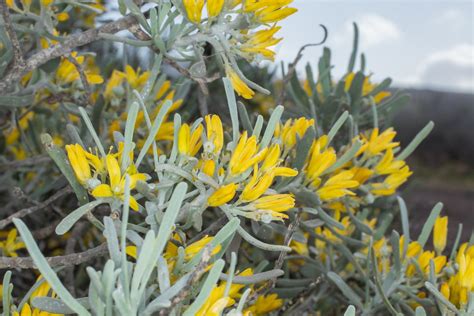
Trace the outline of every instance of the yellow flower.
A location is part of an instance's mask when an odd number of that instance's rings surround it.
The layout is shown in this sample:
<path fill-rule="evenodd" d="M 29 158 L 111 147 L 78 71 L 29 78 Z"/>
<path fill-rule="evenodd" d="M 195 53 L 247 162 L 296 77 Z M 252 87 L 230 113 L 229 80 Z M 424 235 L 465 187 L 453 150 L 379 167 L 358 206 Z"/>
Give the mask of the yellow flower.
<path fill-rule="evenodd" d="M 229 78 L 236 93 L 246 99 L 251 99 L 255 94 L 255 92 L 251 89 L 248 86 L 239 76 L 230 66 L 225 66 L 226 72 L 226 76 Z"/>
<path fill-rule="evenodd" d="M 202 11 L 204 4 L 204 0 L 183 0 L 183 4 L 187 14 L 188 19 L 192 22 L 196 24 L 201 22 L 201 17 Z"/>
<path fill-rule="evenodd" d="M 224 137 L 222 123 L 220 117 L 217 115 L 206 115 L 205 118 L 207 133 L 207 139 L 206 146 L 211 146 L 207 143 L 212 144 L 212 148 L 208 151 L 218 154 L 222 150 L 224 141 Z"/>
<path fill-rule="evenodd" d="M 283 212 L 288 210 L 294 207 L 295 203 L 294 197 L 290 194 L 275 194 L 273 195 L 265 196 L 258 199 L 252 202 L 252 206 L 259 210 L 268 210 L 276 212 Z"/>
<path fill-rule="evenodd" d="M 233 152 L 228 166 L 230 171 L 231 175 L 237 175 L 242 173 L 249 169 L 252 166 L 260 162 L 265 156 L 267 152 L 267 148 L 258 151 L 257 140 L 256 136 L 247 137 L 247 133 L 246 131 L 241 134 L 238 143 Z"/>
<path fill-rule="evenodd" d="M 247 184 L 244 188 L 240 197 L 241 200 L 245 202 L 254 200 L 258 198 L 264 194 L 272 184 L 274 179 L 274 175 L 270 172 L 262 173 L 264 174 L 259 176 L 258 168 L 255 164 L 253 175 Z"/>
<path fill-rule="evenodd" d="M 140 68 L 138 68 L 136 72 L 130 65 L 126 65 L 125 70 L 126 79 L 129 84 L 133 89 L 137 89 L 137 90 L 144 86 L 148 79 L 150 74 L 147 70 L 141 74 L 140 73 Z"/>
<path fill-rule="evenodd" d="M 47 297 L 56 298 L 57 295 L 53 292 L 51 292 L 51 287 L 48 282 L 44 281 L 35 291 L 33 291 L 30 297 L 30 303 L 26 302 L 21 309 L 20 313 L 17 311 L 13 312 L 13 316 L 63 316 L 63 314 L 55 314 L 44 311 L 37 308 L 32 308 L 30 304 L 34 298 L 39 297 Z M 37 280 L 41 280 L 43 276 L 40 276 Z"/>
<path fill-rule="evenodd" d="M 372 176 L 374 172 L 371 169 L 363 167 L 355 167 L 351 169 L 354 173 L 353 180 L 354 180 L 360 183 L 358 184 L 363 184 Z"/>
<path fill-rule="evenodd" d="M 286 121 L 284 125 L 278 124 L 275 133 L 275 137 L 280 138 L 285 149 L 288 150 L 294 147 L 299 139 L 303 138 L 308 128 L 314 125 L 314 119 L 307 119 L 302 117 L 296 120 L 290 119 Z"/>
<path fill-rule="evenodd" d="M 109 79 L 105 88 L 104 94 L 105 98 L 109 99 L 113 96 L 114 92 L 114 89 L 120 86 L 126 77 L 125 73 L 121 72 L 117 70 L 114 70 L 111 75 Z"/>
<path fill-rule="evenodd" d="M 406 253 L 406 258 L 408 258 L 408 259 L 417 257 L 423 250 L 422 246 L 416 241 L 411 241 L 408 245 Z M 404 251 L 404 245 L 405 237 L 406 236 L 402 235 L 399 240 L 400 255 L 401 257 Z"/>
<path fill-rule="evenodd" d="M 40 2 L 42 6 L 47 7 L 51 5 L 54 1 L 55 0 L 41 0 Z"/>
<path fill-rule="evenodd" d="M 385 150 L 391 149 L 395 147 L 399 146 L 399 142 L 392 142 L 396 135 L 396 132 L 391 128 L 386 130 L 379 135 L 379 128 L 374 128 L 368 140 L 364 138 L 365 144 L 360 148 L 362 149 L 358 152 L 365 151 L 371 156 L 375 155 Z"/>
<path fill-rule="evenodd" d="M 169 90 L 171 86 L 171 82 L 169 80 L 165 80 L 159 89 L 155 97 L 156 100 L 158 100 L 162 98 Z"/>
<path fill-rule="evenodd" d="M 402 160 L 394 160 L 394 156 L 393 151 L 390 147 L 386 152 L 383 157 L 375 167 L 375 171 L 380 175 L 384 175 L 394 173 L 398 171 L 404 167 L 406 163 Z"/>
<path fill-rule="evenodd" d="M 225 0 L 207 0 L 207 8 L 208 16 L 211 17 L 215 17 L 219 15 L 222 10 Z"/>
<path fill-rule="evenodd" d="M 240 298 L 241 294 L 238 292 L 246 285 L 238 284 L 231 284 L 230 289 L 228 296 L 224 297 L 226 286 L 226 282 L 221 282 L 218 286 L 214 286 L 206 301 L 200 309 L 195 316 L 217 316 L 221 315 L 224 309 L 231 306 L 235 303 L 235 298 Z M 253 274 L 252 268 L 251 270 L 250 268 L 237 275 L 242 276 L 248 276 Z"/>
<path fill-rule="evenodd" d="M 439 256 L 435 257 L 435 255 L 433 251 L 424 251 L 418 258 L 418 264 L 423 272 L 427 275 L 430 273 L 430 261 L 433 260 L 435 268 L 435 274 L 439 274 L 442 269 L 446 264 L 447 260 L 446 256 Z M 406 272 L 408 276 L 413 276 L 415 273 L 416 269 L 412 263 L 411 265 L 409 265 Z"/>
<path fill-rule="evenodd" d="M 326 181 L 322 187 L 317 190 L 317 193 L 322 201 L 326 201 L 342 197 L 348 195 L 356 195 L 348 189 L 359 187 L 359 183 L 353 179 L 354 174 L 353 171 L 347 170 L 348 171 L 343 171 L 331 177 Z"/>
<path fill-rule="evenodd" d="M 313 186 L 318 186 L 320 183 L 320 178 L 321 174 L 335 163 L 337 159 L 337 157 L 334 149 L 330 147 L 330 148 L 325 149 L 327 142 L 327 136 L 325 135 L 316 140 L 315 140 L 311 148 L 305 168 L 306 174 L 307 179 L 312 182 Z"/>
<path fill-rule="evenodd" d="M 66 58 L 62 58 L 60 63 L 56 72 L 56 79 L 59 84 L 68 84 L 80 79 L 80 75 L 75 65 Z M 87 80 L 89 84 L 101 84 L 103 81 L 103 79 L 98 72 L 98 70 L 94 64 L 92 59 L 89 59 L 83 68 Z M 71 53 L 71 57 L 74 58 L 79 65 L 83 65 L 85 60 L 85 56 L 77 56 L 77 52 Z"/>
<path fill-rule="evenodd" d="M 69 18 L 69 14 L 66 12 L 61 12 L 56 15 L 56 17 L 59 22 L 63 22 L 68 20 Z"/>
<path fill-rule="evenodd" d="M 371 193 L 375 195 L 385 196 L 394 194 L 397 189 L 404 183 L 406 182 L 408 178 L 412 173 L 407 165 L 396 172 L 391 174 L 381 183 L 373 183 Z"/>
<path fill-rule="evenodd" d="M 221 187 L 210 195 L 208 199 L 208 205 L 212 207 L 217 207 L 222 205 L 225 204 L 231 200 L 232 200 L 235 195 L 238 185 L 234 183 L 229 184 Z"/>
<path fill-rule="evenodd" d="M 201 171 L 205 174 L 211 177 L 213 177 L 215 172 L 216 166 L 216 164 L 214 160 L 207 159 L 205 160 L 200 160 L 199 166 Z"/>
<path fill-rule="evenodd" d="M 450 289 L 448 284 L 444 282 L 440 286 L 440 291 L 445 298 L 449 300 L 450 296 Z"/>
<path fill-rule="evenodd" d="M 372 84 L 369 77 L 367 76 L 364 80 L 362 90 L 362 95 L 365 97 L 369 95 L 377 86 L 376 84 Z M 375 104 L 376 103 L 377 104 L 384 100 L 392 94 L 388 91 L 381 91 L 373 96 Z M 349 91 L 356 73 L 349 73 L 345 78 L 345 92 Z"/>
<path fill-rule="evenodd" d="M 213 240 L 214 237 L 211 237 L 206 235 L 206 236 L 199 240 L 189 245 L 185 248 L 185 260 L 189 261 L 190 260 L 194 257 Z M 216 247 L 212 249 L 211 256 L 216 255 L 221 249 L 221 245 L 217 245 Z"/>
<path fill-rule="evenodd" d="M 448 224 L 448 218 L 449 217 L 445 216 L 443 217 L 439 217 L 435 220 L 433 234 L 433 244 L 437 254 L 440 255 L 443 251 L 445 249 L 447 240 Z"/>
<path fill-rule="evenodd" d="M 16 8 L 15 1 L 16 0 L 6 0 L 6 4 L 8 7 L 13 9 Z"/>
<path fill-rule="evenodd" d="M 69 161 L 79 182 L 84 186 L 86 185 L 88 181 L 92 178 L 90 166 L 86 156 L 86 151 L 82 147 L 82 146 L 78 144 L 72 145 L 66 145 L 66 149 Z"/>
<path fill-rule="evenodd" d="M 254 12 L 257 20 L 262 23 L 272 23 L 277 22 L 298 11 L 296 8 L 285 7 L 294 0 L 245 0 L 244 5 L 244 12 Z"/>
<path fill-rule="evenodd" d="M 264 295 L 258 296 L 254 304 L 250 305 L 247 309 L 244 310 L 244 314 L 249 313 L 254 316 L 258 316 L 265 315 L 280 308 L 283 304 L 283 300 L 279 298 L 277 294 L 270 294 L 268 295 Z"/>
<path fill-rule="evenodd" d="M 283 38 L 275 38 L 272 36 L 282 28 L 274 26 L 273 28 L 258 31 L 251 35 L 249 40 L 247 41 L 240 47 L 241 51 L 252 54 L 259 54 L 265 58 L 273 61 L 276 53 L 267 47 L 274 46 L 280 42 Z"/>
<path fill-rule="evenodd" d="M 1 248 L 4 256 L 14 257 L 18 257 L 17 250 L 18 250 L 26 248 L 25 243 L 21 241 L 17 241 L 17 236 L 18 234 L 16 229 L 11 229 L 8 233 L 6 240 L 0 242 L 0 250 Z"/>
<path fill-rule="evenodd" d="M 293 177 L 298 174 L 298 171 L 294 169 L 286 167 L 279 167 L 279 164 L 283 161 L 280 157 L 281 153 L 280 146 L 277 144 L 273 144 L 269 149 L 263 162 L 261 166 L 261 171 L 269 173 L 270 171 L 274 176 Z"/>
<path fill-rule="evenodd" d="M 123 201 L 124 197 L 125 183 L 125 174 L 122 175 L 119 164 L 116 158 L 113 155 L 109 154 L 106 157 L 106 165 L 109 177 L 110 184 L 101 184 L 94 188 L 91 194 L 96 198 L 116 198 Z M 138 180 L 144 181 L 148 178 L 145 174 L 138 173 L 130 175 L 130 190 L 134 189 Z M 130 196 L 130 206 L 133 210 L 138 211 L 139 207 L 137 202 L 133 196 Z"/>
<path fill-rule="evenodd" d="M 135 246 L 126 246 L 126 254 L 130 256 L 135 259 L 137 259 L 137 247 Z"/>
<path fill-rule="evenodd" d="M 191 134 L 189 125 L 185 123 L 181 126 L 179 131 L 178 138 L 178 150 L 181 154 L 191 156 L 195 156 L 202 146 L 202 142 L 201 138 L 203 129 L 203 127 L 200 123 L 197 127 Z"/>

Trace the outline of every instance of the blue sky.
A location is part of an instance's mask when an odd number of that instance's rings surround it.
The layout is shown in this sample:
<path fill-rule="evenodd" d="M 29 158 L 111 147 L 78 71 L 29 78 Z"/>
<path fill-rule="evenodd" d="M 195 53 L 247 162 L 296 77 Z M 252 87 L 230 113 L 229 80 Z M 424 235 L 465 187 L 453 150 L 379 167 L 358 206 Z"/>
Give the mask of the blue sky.
<path fill-rule="evenodd" d="M 448 0 L 444 1 L 428 0 L 345 0 L 296 0 L 292 5 L 300 10 L 282 23 L 282 30 L 278 33 L 285 38 L 277 48 L 277 60 L 293 61 L 299 47 L 307 43 L 320 41 L 322 34 L 319 24 L 323 24 L 329 29 L 329 37 L 326 45 L 332 48 L 334 72 L 337 76 L 343 75 L 351 51 L 353 34 L 351 22 L 358 22 L 361 33 L 361 48 L 367 58 L 367 69 L 373 73 L 373 80 L 380 80 L 388 76 L 394 79 L 395 85 L 474 93 L 474 0 Z M 322 52 L 322 47 L 308 48 L 298 70 L 303 71 L 305 65 L 308 61 L 315 67 L 318 59 Z"/>

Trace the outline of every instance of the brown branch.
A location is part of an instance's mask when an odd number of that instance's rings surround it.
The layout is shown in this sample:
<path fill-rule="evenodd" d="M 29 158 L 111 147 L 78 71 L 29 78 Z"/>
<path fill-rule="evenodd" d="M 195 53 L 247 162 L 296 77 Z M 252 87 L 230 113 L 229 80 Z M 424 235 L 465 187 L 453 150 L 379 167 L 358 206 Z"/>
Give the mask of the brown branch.
<path fill-rule="evenodd" d="M 30 57 L 21 67 L 17 67 L 17 69 L 11 69 L 0 82 L 0 94 L 2 94 L 13 84 L 19 81 L 24 75 L 51 60 L 71 53 L 74 48 L 86 45 L 99 39 L 99 33 L 113 34 L 126 29 L 137 23 L 136 18 L 130 14 L 124 17 L 112 22 L 107 23 L 97 28 L 87 30 L 81 33 L 70 35 L 63 42 L 45 49 L 41 50 Z M 5 0 L 0 0 L 3 4 Z"/>
<path fill-rule="evenodd" d="M 286 94 L 286 88 L 289 83 L 291 79 L 294 75 L 296 71 L 296 66 L 303 56 L 303 52 L 306 48 L 311 47 L 318 46 L 322 44 L 326 41 L 328 34 L 328 32 L 325 26 L 321 25 L 319 25 L 323 28 L 324 32 L 324 36 L 322 41 L 318 43 L 307 44 L 301 47 L 298 52 L 293 62 L 288 65 L 288 71 L 286 75 L 284 76 L 283 80 L 282 89 L 276 104 L 281 105 L 283 104 Z"/>
<path fill-rule="evenodd" d="M 71 192 L 72 192 L 71 188 L 68 186 L 58 191 L 53 195 L 49 198 L 43 202 L 42 202 L 37 205 L 19 210 L 19 211 L 0 221 L 0 229 L 2 229 L 8 225 L 16 218 L 20 218 L 31 214 L 42 209 L 43 209 L 56 200 L 65 195 Z"/>
<path fill-rule="evenodd" d="M 3 163 L 0 164 L 0 170 L 15 169 L 21 167 L 27 166 L 31 166 L 42 163 L 50 162 L 51 158 L 48 156 L 34 156 L 36 157 L 27 158 L 22 160 L 10 161 Z"/>
<path fill-rule="evenodd" d="M 9 12 L 7 5 L 5 0 L 0 0 L 0 11 L 4 22 L 4 26 L 7 34 L 11 42 L 13 49 L 14 56 L 12 69 L 16 69 L 23 66 L 24 62 L 23 55 L 20 44 L 15 31 L 14 30 Z"/>
<path fill-rule="evenodd" d="M 107 246 L 106 242 L 99 246 L 80 253 L 76 253 L 68 255 L 51 257 L 47 257 L 46 259 L 48 263 L 51 267 L 66 266 L 71 266 L 78 265 L 93 259 L 104 256 L 108 253 Z M 32 257 L 18 257 L 14 258 L 8 257 L 0 257 L 0 269 L 35 269 L 37 268 L 33 261 Z"/>

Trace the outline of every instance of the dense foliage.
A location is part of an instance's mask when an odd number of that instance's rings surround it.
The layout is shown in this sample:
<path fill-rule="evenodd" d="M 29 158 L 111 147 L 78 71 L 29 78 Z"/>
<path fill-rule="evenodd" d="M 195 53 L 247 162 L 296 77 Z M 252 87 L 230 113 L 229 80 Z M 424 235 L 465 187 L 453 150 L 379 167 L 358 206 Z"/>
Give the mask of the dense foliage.
<path fill-rule="evenodd" d="M 448 247 L 447 217 L 441 215 L 443 204 L 435 205 L 419 236 L 411 236 L 407 209 L 399 191 L 413 173 L 405 160 L 434 128 L 431 122 L 406 146 L 400 145 L 390 122 L 393 113 L 407 102 L 407 96 L 390 88 L 391 79 L 374 84 L 365 68 L 365 55 L 359 55 L 357 26 L 345 76 L 333 78 L 330 49 L 325 47 L 316 67 L 308 65 L 303 76 L 295 70 L 305 47 L 300 50 L 293 63 L 282 67 L 282 78 L 271 67 L 259 68 L 261 60 L 274 61 L 280 21 L 297 12 L 288 0 L 122 0 L 106 2 L 87 0 L 0 0 L 2 20 L 0 51 L 0 180 L 0 269 L 5 269 L 1 291 L 3 315 L 177 315 L 356 314 L 467 315 L 474 312 L 474 240 L 461 242 L 461 224 L 452 247 Z M 395 218 L 401 225 L 401 233 L 396 230 Z"/>

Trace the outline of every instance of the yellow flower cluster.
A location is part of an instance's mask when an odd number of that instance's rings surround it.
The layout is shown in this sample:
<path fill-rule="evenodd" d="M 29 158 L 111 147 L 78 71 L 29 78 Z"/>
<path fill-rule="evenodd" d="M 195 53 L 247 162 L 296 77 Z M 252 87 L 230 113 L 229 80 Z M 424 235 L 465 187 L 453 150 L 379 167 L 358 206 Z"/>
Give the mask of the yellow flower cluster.
<path fill-rule="evenodd" d="M 281 148 L 279 144 L 273 144 L 264 148 L 259 148 L 258 140 L 255 135 L 249 137 L 246 131 L 241 134 L 235 147 L 230 153 L 223 151 L 224 145 L 224 136 L 221 119 L 216 115 L 205 116 L 206 128 L 200 123 L 192 130 L 188 124 L 182 124 L 178 134 L 178 152 L 185 157 L 196 157 L 202 148 L 203 149 L 195 170 L 203 173 L 207 176 L 215 179 L 219 186 L 211 190 L 207 203 L 210 207 L 218 207 L 231 202 L 240 190 L 240 196 L 232 205 L 239 210 L 239 214 L 256 220 L 270 221 L 272 219 L 280 220 L 288 217 L 283 213 L 294 206 L 294 199 L 291 194 L 267 194 L 276 177 L 293 177 L 297 175 L 297 171 L 288 167 L 282 166 Z"/>
<path fill-rule="evenodd" d="M 69 161 L 79 182 L 86 188 L 90 190 L 91 195 L 97 198 L 112 198 L 123 202 L 125 191 L 125 178 L 128 173 L 130 180 L 130 190 L 134 189 L 138 181 L 147 181 L 148 175 L 137 172 L 133 164 L 127 167 L 126 170 L 121 170 L 119 162 L 123 153 L 123 146 L 119 149 L 118 153 L 114 154 L 109 153 L 105 157 L 101 157 L 97 154 L 93 154 L 91 151 L 87 151 L 78 143 L 73 145 L 67 145 L 66 149 Z M 133 196 L 130 196 L 130 206 L 133 210 L 138 211 L 139 205 Z M 133 151 L 132 154 L 132 160 L 133 162 Z"/>
<path fill-rule="evenodd" d="M 235 91 L 241 96 L 246 99 L 252 99 L 255 93 L 249 86 L 251 83 L 240 71 L 234 62 L 234 54 L 239 56 L 249 61 L 257 61 L 264 59 L 273 61 L 275 57 L 275 53 L 271 48 L 280 42 L 283 38 L 276 38 L 275 35 L 280 29 L 276 23 L 295 13 L 298 9 L 288 7 L 294 0 L 246 0 L 238 1 L 210 0 L 183 0 L 182 2 L 186 16 L 190 22 L 196 25 L 201 33 L 202 32 L 206 35 L 212 23 L 217 23 L 225 17 L 226 20 L 234 19 L 236 29 L 231 29 L 227 30 L 225 38 L 217 36 L 220 41 L 228 41 L 228 44 L 223 44 L 223 46 L 231 46 L 232 50 L 228 56 L 222 55 L 226 75 L 231 81 Z M 205 4 L 207 11 L 207 18 L 203 19 L 203 11 Z M 228 26 L 234 25 L 227 22 Z M 247 21 L 242 24 L 241 21 Z"/>

